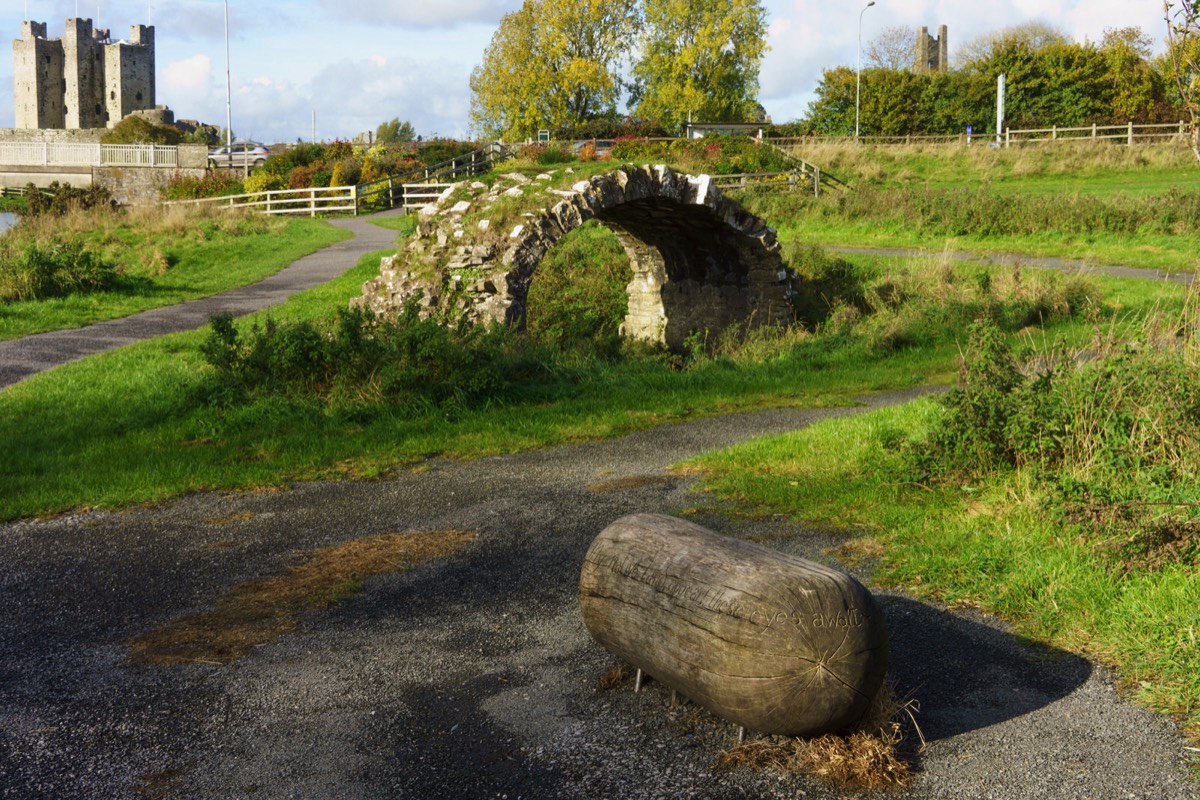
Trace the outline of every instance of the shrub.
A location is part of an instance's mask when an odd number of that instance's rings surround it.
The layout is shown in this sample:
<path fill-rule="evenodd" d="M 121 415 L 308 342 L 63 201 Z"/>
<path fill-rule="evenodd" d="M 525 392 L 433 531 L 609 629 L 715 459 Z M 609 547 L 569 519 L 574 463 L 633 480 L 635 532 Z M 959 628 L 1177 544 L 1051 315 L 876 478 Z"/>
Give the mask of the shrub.
<path fill-rule="evenodd" d="M 45 244 L 30 241 L 14 245 L 7 243 L 0 251 L 0 300 L 6 302 L 41 299 L 104 289 L 115 283 L 117 276 L 115 270 L 98 256 L 76 241 L 61 241 Z"/>
<path fill-rule="evenodd" d="M 289 188 L 287 183 L 283 177 L 272 173 L 258 171 L 243 180 L 243 188 L 245 193 L 253 193 L 284 189 Z"/>
<path fill-rule="evenodd" d="M 335 187 L 346 185 L 344 174 L 344 169 L 341 161 L 334 165 L 329 181 L 328 186 Z"/>
<path fill-rule="evenodd" d="M 55 180 L 44 193 L 31 183 L 26 186 L 24 193 L 26 203 L 23 215 L 33 217 L 45 215 L 61 217 L 72 211 L 99 208 L 116 209 L 116 204 L 108 190 L 96 184 L 85 188 L 75 188 L 68 184 L 62 186 Z"/>
<path fill-rule="evenodd" d="M 156 125 L 138 116 L 127 116 L 103 135 L 100 141 L 104 144 L 144 144 L 177 145 L 183 141 L 185 135 L 179 129 L 169 125 Z"/>
<path fill-rule="evenodd" d="M 171 178 L 163 192 L 164 199 L 171 201 L 212 197 L 227 194 L 240 193 L 241 183 L 231 170 L 209 170 L 201 177 L 177 174 Z"/>

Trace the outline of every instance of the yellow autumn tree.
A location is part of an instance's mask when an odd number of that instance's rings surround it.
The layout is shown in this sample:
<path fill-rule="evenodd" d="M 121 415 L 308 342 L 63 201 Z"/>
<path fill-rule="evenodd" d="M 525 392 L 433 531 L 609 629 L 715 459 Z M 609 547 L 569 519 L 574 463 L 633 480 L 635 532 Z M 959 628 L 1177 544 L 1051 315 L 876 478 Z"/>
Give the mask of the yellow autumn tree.
<path fill-rule="evenodd" d="M 758 77 L 761 60 L 766 50 L 767 14 L 759 0 L 645 0 L 643 33 L 640 42 L 640 57 L 633 70 L 632 97 L 636 115 L 671 129 L 678 129 L 688 121 L 751 121 L 757 108 Z"/>
<path fill-rule="evenodd" d="M 480 63 L 471 74 L 471 121 L 479 135 L 516 140 L 534 137 L 539 129 L 571 126 L 614 113 L 620 92 L 619 67 L 635 42 L 640 19 L 638 0 L 526 0 L 520 9 L 504 16 Z"/>

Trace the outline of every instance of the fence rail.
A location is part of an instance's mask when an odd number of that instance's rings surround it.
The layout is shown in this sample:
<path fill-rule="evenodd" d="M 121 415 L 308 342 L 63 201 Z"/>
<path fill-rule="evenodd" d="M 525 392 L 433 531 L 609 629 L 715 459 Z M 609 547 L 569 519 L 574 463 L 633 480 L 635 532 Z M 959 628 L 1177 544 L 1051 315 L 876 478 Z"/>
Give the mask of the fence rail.
<path fill-rule="evenodd" d="M 153 145 L 110 145 L 95 143 L 40 142 L 13 142 L 0 142 L 0 164 L 16 166 L 71 167 L 177 167 L 179 163 L 178 148 L 173 146 Z"/>
<path fill-rule="evenodd" d="M 881 145 L 913 145 L 917 144 L 962 145 L 977 145 L 986 146 L 997 141 L 1006 147 L 1024 144 L 1070 142 L 1117 142 L 1132 145 L 1187 139 L 1187 124 L 1181 121 L 1177 123 L 1136 125 L 1132 123 L 1106 126 L 1095 125 L 1082 127 L 1056 127 L 1033 129 L 1006 129 L 999 140 L 994 132 L 975 132 L 971 134 L 937 135 L 861 136 L 857 141 L 862 144 Z M 824 143 L 845 143 L 854 141 L 852 136 L 802 136 L 771 139 L 767 140 L 793 155 L 792 150 L 809 145 Z"/>
<path fill-rule="evenodd" d="M 315 216 L 320 213 L 341 212 L 357 213 L 358 197 L 356 185 L 335 187 L 315 187 L 306 189 L 278 190 L 188 200 L 172 201 L 164 205 L 211 205 L 216 207 L 250 209 L 273 215 L 302 215 Z"/>

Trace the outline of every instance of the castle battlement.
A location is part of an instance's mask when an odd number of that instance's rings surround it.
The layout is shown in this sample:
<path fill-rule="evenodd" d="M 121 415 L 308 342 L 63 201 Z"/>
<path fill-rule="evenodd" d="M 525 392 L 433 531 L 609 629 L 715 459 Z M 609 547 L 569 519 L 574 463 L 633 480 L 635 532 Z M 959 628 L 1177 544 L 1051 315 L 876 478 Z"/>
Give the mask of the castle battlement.
<path fill-rule="evenodd" d="M 62 39 L 47 39 L 47 23 L 27 21 L 22 24 L 22 38 L 13 41 L 15 127 L 21 129 L 113 127 L 132 112 L 156 108 L 154 26 L 131 25 L 129 42 L 113 42 L 108 29 L 95 28 L 91 19 L 68 18 Z"/>

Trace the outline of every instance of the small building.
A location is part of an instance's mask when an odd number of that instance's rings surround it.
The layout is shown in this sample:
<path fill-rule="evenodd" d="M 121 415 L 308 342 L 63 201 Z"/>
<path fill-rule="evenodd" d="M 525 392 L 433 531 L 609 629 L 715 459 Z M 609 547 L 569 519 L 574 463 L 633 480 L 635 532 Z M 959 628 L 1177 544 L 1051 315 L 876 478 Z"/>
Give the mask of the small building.
<path fill-rule="evenodd" d="M 920 27 L 917 32 L 913 70 L 914 74 L 930 74 L 947 71 L 949 67 L 947 25 L 940 25 L 937 38 L 929 35 L 927 27 Z"/>
<path fill-rule="evenodd" d="M 80 129 L 113 127 L 132 112 L 156 109 L 154 26 L 131 25 L 129 41 L 112 41 L 108 29 L 94 29 L 92 19 L 67 19 L 63 38 L 48 39 L 47 23 L 26 20 L 22 25 L 22 38 L 13 41 L 15 127 L 19 129 Z"/>

